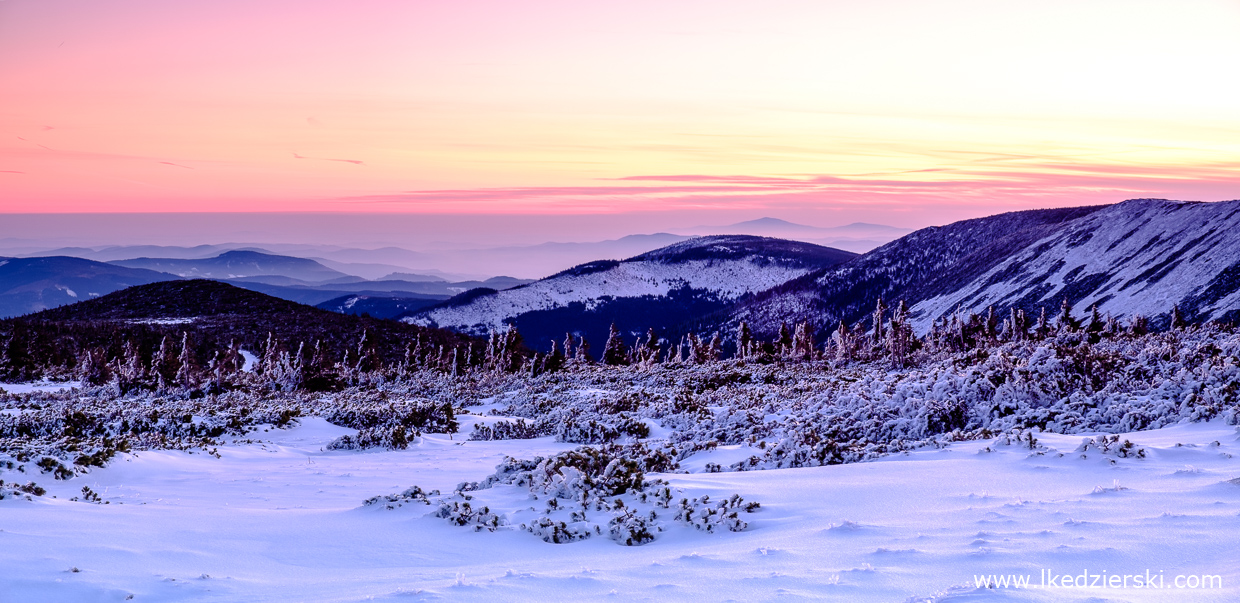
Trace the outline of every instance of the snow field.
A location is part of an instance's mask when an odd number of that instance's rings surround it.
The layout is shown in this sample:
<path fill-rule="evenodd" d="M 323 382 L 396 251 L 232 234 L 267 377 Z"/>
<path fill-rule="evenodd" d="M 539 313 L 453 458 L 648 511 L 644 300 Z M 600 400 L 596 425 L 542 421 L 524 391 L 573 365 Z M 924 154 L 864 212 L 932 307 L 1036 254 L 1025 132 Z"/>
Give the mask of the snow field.
<path fill-rule="evenodd" d="M 604 537 L 555 546 L 519 530 L 473 531 L 432 516 L 435 506 L 407 505 L 393 510 L 361 504 L 371 496 L 401 491 L 412 485 L 449 492 L 457 483 L 482 479 L 507 455 L 531 459 L 575 448 L 552 440 L 463 441 L 477 415 L 462 416 L 462 435 L 426 435 L 401 451 L 323 452 L 328 441 L 354 431 L 308 417 L 292 428 L 247 434 L 263 443 L 221 445 L 218 458 L 196 451 L 146 451 L 118 456 L 108 467 L 68 481 L 38 480 L 50 491 L 42 498 L 0 501 L 0 600 L 135 601 L 587 600 L 1094 601 L 1230 601 L 1240 597 L 1240 483 L 1240 445 L 1235 428 L 1216 421 L 1120 435 L 1145 451 L 1144 459 L 1079 449 L 1084 435 L 1038 434 L 1035 451 L 1016 443 L 970 441 L 849 465 L 760 471 L 657 475 L 690 497 L 739 495 L 762 504 L 745 531 L 709 534 L 672 523 L 649 544 L 626 548 Z M 1089 572 L 1220 575 L 1223 590 L 978 589 L 974 575 L 1020 573 L 1037 578 L 1045 567 L 1061 575 Z M 541 505 L 523 487 L 500 485 L 471 494 L 501 514 Z M 743 447 L 720 447 L 685 460 L 685 467 L 728 461 Z M 107 505 L 70 501 L 84 485 L 98 492 Z"/>

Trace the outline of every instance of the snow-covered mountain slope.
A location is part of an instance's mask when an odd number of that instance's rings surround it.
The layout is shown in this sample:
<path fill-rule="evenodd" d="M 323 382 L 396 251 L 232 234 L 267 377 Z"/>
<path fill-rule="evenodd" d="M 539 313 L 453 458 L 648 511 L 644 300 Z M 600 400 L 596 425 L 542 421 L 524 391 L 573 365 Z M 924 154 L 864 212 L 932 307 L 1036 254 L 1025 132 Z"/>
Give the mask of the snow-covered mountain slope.
<path fill-rule="evenodd" d="M 535 282 L 503 291 L 477 289 L 405 318 L 407 322 L 480 334 L 515 323 L 532 345 L 552 336 L 562 338 L 566 329 L 597 337 L 594 332 L 616 321 L 624 330 L 643 331 L 693 319 L 699 311 L 716 311 L 745 294 L 765 290 L 811 272 L 849 260 L 855 254 L 810 244 L 752 236 L 726 235 L 691 239 L 621 261 L 605 260 L 584 264 Z"/>
<path fill-rule="evenodd" d="M 349 294 L 315 305 L 319 308 L 343 314 L 361 315 L 365 314 L 375 318 L 391 318 L 419 310 L 426 307 L 443 301 L 444 297 L 396 297 L 355 294 Z"/>
<path fill-rule="evenodd" d="M 841 320 L 850 323 L 860 320 L 872 311 L 879 297 L 888 300 L 903 299 L 910 304 L 955 290 L 1016 252 L 1057 231 L 1064 224 L 1097 211 L 1099 207 L 1075 208 L 1013 212 L 919 230 L 846 263 L 812 273 L 745 300 L 714 324 L 701 325 L 704 330 L 719 328 L 729 331 L 739 322 L 746 321 L 760 336 L 769 336 L 777 332 L 781 324 L 807 321 L 821 332 L 829 333 Z"/>
<path fill-rule="evenodd" d="M 1135 200 L 1111 206 L 1067 224 L 1062 229 L 1002 261 L 965 285 L 914 305 L 915 325 L 924 331 L 934 319 L 958 308 L 979 313 L 992 305 L 998 308 L 1016 307 L 1030 309 L 1043 305 L 1052 312 L 1065 298 L 1080 315 L 1096 305 L 1099 311 L 1124 318 L 1138 313 L 1150 317 L 1168 316 L 1175 304 L 1193 321 L 1231 319 L 1240 314 L 1240 201 L 1212 203 Z"/>
<path fill-rule="evenodd" d="M 902 300 L 911 306 L 915 329 L 923 333 L 935 319 L 956 311 L 982 313 L 992 306 L 999 312 L 1014 307 L 1036 314 L 1043 306 L 1053 315 L 1065 298 L 1078 316 L 1095 306 L 1120 318 L 1142 313 L 1156 324 L 1165 323 L 1174 304 L 1191 320 L 1234 319 L 1240 306 L 1240 201 L 1206 203 L 1140 199 L 1107 206 L 1015 212 L 920 230 L 838 267 L 816 272 L 743 301 L 719 326 L 730 327 L 743 320 L 761 334 L 772 334 L 782 322 L 808 321 L 825 336 L 842 320 L 851 323 L 864 320 L 881 296 L 891 306 Z"/>

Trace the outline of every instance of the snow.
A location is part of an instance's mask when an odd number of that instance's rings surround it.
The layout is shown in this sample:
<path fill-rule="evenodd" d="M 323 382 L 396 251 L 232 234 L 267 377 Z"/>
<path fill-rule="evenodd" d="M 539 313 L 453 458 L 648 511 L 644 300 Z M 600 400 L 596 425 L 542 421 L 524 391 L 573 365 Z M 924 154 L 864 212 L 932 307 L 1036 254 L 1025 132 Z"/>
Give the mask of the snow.
<path fill-rule="evenodd" d="M 1234 601 L 1240 578 L 1234 547 L 1240 521 L 1240 459 L 1236 428 L 1215 421 L 1123 435 L 1148 451 L 1144 460 L 1073 454 L 1082 437 L 1041 434 L 1040 440 L 1054 449 L 1036 457 L 1023 448 L 975 441 L 865 463 L 800 469 L 662 476 L 690 496 L 736 494 L 762 503 L 745 532 L 708 534 L 676 527 L 644 546 L 624 547 L 602 538 L 555 546 L 520 531 L 474 532 L 430 516 L 431 507 L 411 505 L 394 510 L 360 506 L 363 498 L 416 485 L 443 490 L 485 474 L 506 455 L 547 455 L 570 447 L 547 439 L 483 442 L 428 434 L 401 452 L 323 452 L 326 442 L 349 431 L 309 417 L 292 429 L 253 433 L 263 443 L 220 445 L 218 458 L 196 451 L 149 451 L 121 456 L 108 467 L 66 482 L 46 480 L 47 496 L 0 502 L 0 590 L 6 600 L 74 601 L 93 600 L 186 601 L 201 600 L 327 601 L 386 600 L 557 600 L 580 599 L 714 600 L 821 599 L 848 601 L 1056 601 L 1061 600 Z M 990 590 L 973 587 L 974 575 L 1020 573 L 1037 578 L 1044 567 L 1058 574 L 1089 572 L 1221 575 L 1223 590 Z M 100 494 L 107 506 L 68 501 L 84 484 Z M 495 496 L 517 498 L 517 488 L 498 485 Z M 1118 480 L 1123 490 L 1106 491 Z"/>
<path fill-rule="evenodd" d="M 1036 290 L 1041 293 L 1035 301 L 1043 303 L 1091 276 L 1102 277 L 1092 290 L 1074 301 L 1074 313 L 1080 317 L 1096 304 L 1099 312 L 1121 317 L 1143 314 L 1148 317 L 1170 312 L 1174 304 L 1185 304 L 1236 263 L 1236 250 L 1240 250 L 1240 202 L 1199 203 L 1152 200 L 1136 200 L 1113 205 L 1073 222 L 1069 227 L 1028 246 L 956 290 L 913 305 L 914 327 L 920 334 L 928 330 L 932 321 L 959 308 L 981 314 L 991 305 L 1002 309 Z M 1219 300 L 1207 300 L 1197 320 L 1220 319 L 1227 311 L 1240 308 L 1240 292 L 1234 291 Z M 1053 316 L 1058 307 L 1047 308 Z"/>
<path fill-rule="evenodd" d="M 1234 548 L 1240 530 L 1239 333 L 1217 326 L 1142 335 L 1063 333 L 957 351 L 926 345 L 900 370 L 883 353 L 848 362 L 762 356 L 698 363 L 681 360 L 620 366 L 570 362 L 563 370 L 532 376 L 475 367 L 456 375 L 402 364 L 399 371 L 352 373 L 353 384 L 340 392 L 307 392 L 272 386 L 282 377 L 259 372 L 237 376 L 235 389 L 214 395 L 142 390 L 119 396 L 112 387 L 3 397 L 0 420 L 0 597 L 18 600 L 358 600 L 362 599 L 531 600 L 763 600 L 787 597 L 849 601 L 1235 601 L 1240 572 Z M 1013 575 L 1039 582 L 1048 570 L 1056 576 L 1106 572 L 1110 575 L 1218 576 L 1227 588 L 1187 592 L 1172 589 L 1105 591 L 977 587 Z"/>
<path fill-rule="evenodd" d="M 45 391 L 60 391 L 80 387 L 81 383 L 77 381 L 59 382 L 51 382 L 46 380 L 32 383 L 0 383 L 0 391 L 6 392 L 12 394 L 22 394 Z"/>
<path fill-rule="evenodd" d="M 462 329 L 474 329 L 482 332 L 503 328 L 505 320 L 527 312 L 563 307 L 575 302 L 583 302 L 590 310 L 603 298 L 665 296 L 671 291 L 683 288 L 713 291 L 723 299 L 734 299 L 744 294 L 768 289 L 808 273 L 811 268 L 795 268 L 766 262 L 761 258 L 748 258 L 741 260 L 701 260 L 670 264 L 653 261 L 626 261 L 608 270 L 586 274 L 564 274 L 478 298 L 466 305 L 436 308 L 405 319 L 410 323 Z"/>
<path fill-rule="evenodd" d="M 243 349 L 238 351 L 244 360 L 243 364 L 242 371 L 249 373 L 253 372 L 258 362 L 257 356 L 251 352 Z"/>
<path fill-rule="evenodd" d="M 172 325 L 187 324 L 191 324 L 198 319 L 194 317 L 177 317 L 173 318 L 161 318 L 139 319 L 128 321 L 132 324 Z"/>

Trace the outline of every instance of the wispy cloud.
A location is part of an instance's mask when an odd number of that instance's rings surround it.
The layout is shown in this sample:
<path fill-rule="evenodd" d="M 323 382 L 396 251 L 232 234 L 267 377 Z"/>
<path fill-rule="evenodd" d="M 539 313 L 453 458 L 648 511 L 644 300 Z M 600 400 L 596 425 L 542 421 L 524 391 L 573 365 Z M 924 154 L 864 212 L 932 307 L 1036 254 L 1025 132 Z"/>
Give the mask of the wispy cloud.
<path fill-rule="evenodd" d="M 333 158 L 323 158 L 302 156 L 294 151 L 293 156 L 296 159 L 304 159 L 322 161 L 328 161 L 348 163 L 356 165 L 364 165 L 363 160 Z"/>
<path fill-rule="evenodd" d="M 1078 205 L 1115 202 L 1134 197 L 1157 197 L 1207 200 L 1240 197 L 1240 163 L 1220 162 L 1215 164 L 1161 169 L 1155 166 L 1044 162 L 968 169 L 930 169 L 846 177 L 829 174 L 777 176 L 675 174 L 632 176 L 612 179 L 595 186 L 491 188 L 417 191 L 349 197 L 336 200 L 342 204 L 377 206 L 396 211 L 488 211 L 614 213 L 663 210 L 772 208 L 808 205 L 825 209 L 868 204 L 876 208 L 932 212 L 939 209 L 983 204 L 997 208 Z"/>

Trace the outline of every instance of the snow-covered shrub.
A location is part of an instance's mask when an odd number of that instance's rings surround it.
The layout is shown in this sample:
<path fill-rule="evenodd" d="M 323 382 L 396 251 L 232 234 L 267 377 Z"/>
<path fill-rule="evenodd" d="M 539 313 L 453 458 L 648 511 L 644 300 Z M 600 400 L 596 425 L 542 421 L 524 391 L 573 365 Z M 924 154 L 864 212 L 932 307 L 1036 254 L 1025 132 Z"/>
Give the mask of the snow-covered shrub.
<path fill-rule="evenodd" d="M 545 542 L 555 544 L 563 544 L 587 539 L 601 533 L 601 529 L 596 525 L 586 523 L 582 521 L 576 521 L 569 523 L 562 521 L 556 521 L 548 517 L 544 516 L 527 524 L 522 524 L 522 529 L 538 537 Z"/>
<path fill-rule="evenodd" d="M 33 482 L 27 482 L 26 484 L 10 483 L 0 480 L 0 501 L 9 498 L 24 497 L 28 499 L 32 496 L 42 496 L 46 494 L 46 490 Z"/>
<path fill-rule="evenodd" d="M 660 530 L 654 523 L 655 512 L 651 512 L 649 516 L 643 515 L 630 507 L 613 516 L 608 522 L 608 533 L 612 540 L 627 546 L 636 546 L 655 540 L 651 529 Z"/>
<path fill-rule="evenodd" d="M 485 529 L 492 532 L 507 523 L 505 519 L 495 514 L 486 506 L 476 509 L 467 501 L 454 501 L 450 502 L 442 502 L 435 514 L 437 517 L 445 519 L 459 526 L 473 526 L 476 532 Z"/>
<path fill-rule="evenodd" d="M 441 495 L 438 490 L 433 490 L 429 492 L 423 491 L 420 487 L 415 485 L 398 494 L 394 494 L 378 496 L 373 497 L 364 501 L 363 504 L 369 506 L 383 505 L 387 510 L 393 510 L 408 504 L 416 504 L 431 505 L 431 500 L 429 497 Z"/>
<path fill-rule="evenodd" d="M 474 431 L 470 435 L 469 440 L 478 441 L 530 439 L 554 434 L 554 428 L 549 422 L 533 422 L 527 423 L 525 419 L 519 418 L 515 421 L 498 421 L 490 425 L 479 423 L 474 424 Z"/>
<path fill-rule="evenodd" d="M 676 507 L 674 518 L 677 522 L 711 533 L 721 528 L 734 532 L 743 531 L 749 525 L 740 517 L 740 513 L 752 513 L 761 506 L 756 502 L 746 503 L 739 495 L 733 494 L 731 497 L 712 503 L 708 495 L 692 499 L 683 498 Z"/>

